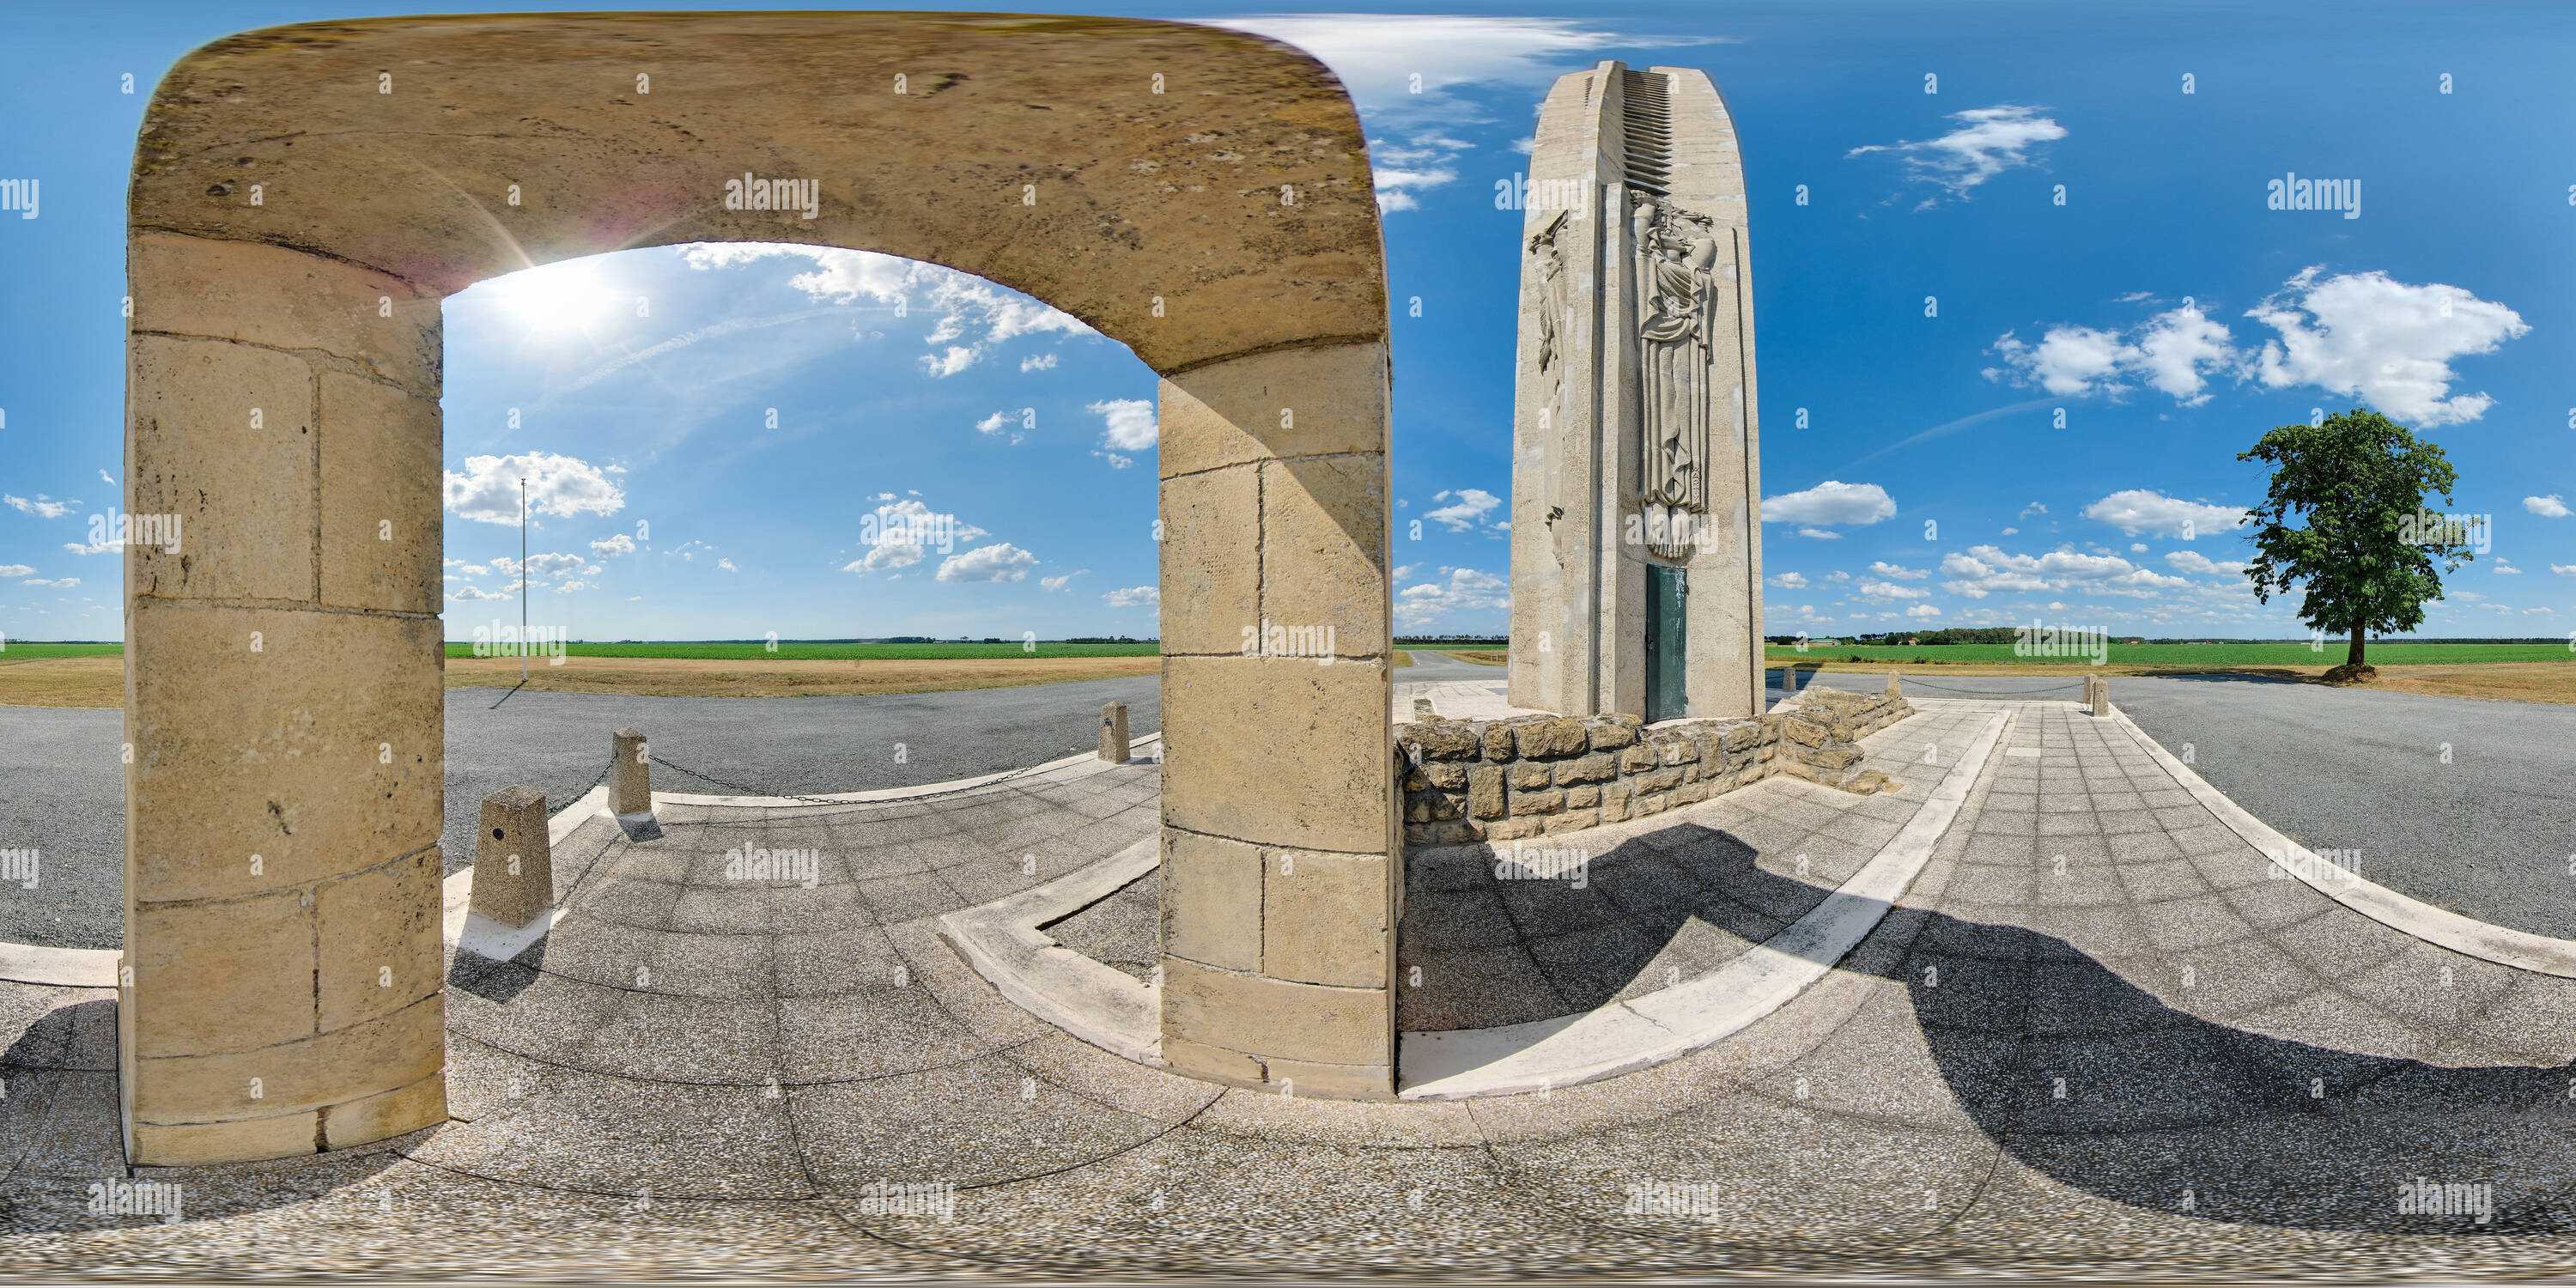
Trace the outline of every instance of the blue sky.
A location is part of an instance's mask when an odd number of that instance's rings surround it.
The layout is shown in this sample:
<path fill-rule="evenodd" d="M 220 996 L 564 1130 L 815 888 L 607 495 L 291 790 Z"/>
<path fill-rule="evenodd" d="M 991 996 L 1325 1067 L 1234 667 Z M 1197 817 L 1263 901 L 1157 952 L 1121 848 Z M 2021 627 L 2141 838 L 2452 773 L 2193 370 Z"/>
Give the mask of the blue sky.
<path fill-rule="evenodd" d="M 2570 16 L 2541 6 L 1805 4 L 1584 5 L 1293 14 L 1102 4 L 1077 9 L 1231 23 L 1301 44 L 1335 68 L 1360 103 L 1380 177 L 1394 308 L 1397 604 L 1403 630 L 1500 632 L 1506 622 L 1510 419 L 1519 213 L 1495 208 L 1552 78 L 1604 58 L 1705 67 L 1729 100 L 1745 148 L 1754 250 L 1769 631 L 1824 634 L 2048 619 L 2143 634 L 2303 635 L 2280 601 L 2258 607 L 2237 575 L 2247 547 L 2229 522 L 2262 488 L 2235 455 L 2275 424 L 2371 405 L 2443 444 L 2460 470 L 2459 511 L 2493 516 L 2493 544 L 2431 609 L 2428 635 L 2564 635 L 2576 628 L 2576 292 L 2576 142 Z M 515 479 L 535 476 L 531 615 L 586 639 L 1155 633 L 1152 377 L 1128 352 L 1039 303 L 951 271 L 851 252 L 643 249 L 495 279 L 447 302 L 448 635 L 517 615 Z M 0 623 L 12 639 L 118 637 L 120 573 L 113 553 L 79 553 L 121 479 L 122 198 L 135 129 L 153 80 L 187 48 L 247 27 L 405 9 L 352 3 L 88 7 L 0 14 L 10 60 L 0 178 L 41 181 L 38 218 L 0 210 Z M 2267 183 L 2290 174 L 2357 185 L 2359 213 L 2267 208 Z"/>

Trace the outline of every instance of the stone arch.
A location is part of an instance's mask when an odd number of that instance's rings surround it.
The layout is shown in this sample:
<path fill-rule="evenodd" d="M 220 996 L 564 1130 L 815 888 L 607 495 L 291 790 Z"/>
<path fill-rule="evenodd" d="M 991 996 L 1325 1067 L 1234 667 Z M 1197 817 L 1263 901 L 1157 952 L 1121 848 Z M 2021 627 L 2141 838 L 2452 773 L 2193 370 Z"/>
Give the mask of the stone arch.
<path fill-rule="evenodd" d="M 1339 83 L 1302 53 L 1229 30 L 1117 19 L 921 14 L 641 14 L 403 18 L 269 28 L 218 41 L 183 58 L 157 88 L 140 136 L 130 197 L 127 511 L 178 518 L 177 541 L 128 547 L 128 848 L 119 1056 L 128 1159 L 142 1165 L 279 1157 L 377 1140 L 444 1119 L 439 886 L 442 793 L 440 299 L 478 280 L 539 263 L 631 246 L 757 239 L 872 250 L 959 268 L 1047 300 L 1127 345 L 1161 376 L 1166 1058 L 1183 1073 L 1322 1094 L 1391 1095 L 1393 907 L 1400 880 L 1388 740 L 1388 362 L 1381 239 L 1361 130 Z M 817 214 L 724 208 L 726 179 L 818 180 Z M 1333 629 L 1333 666 L 1247 647 L 1266 624 Z"/>

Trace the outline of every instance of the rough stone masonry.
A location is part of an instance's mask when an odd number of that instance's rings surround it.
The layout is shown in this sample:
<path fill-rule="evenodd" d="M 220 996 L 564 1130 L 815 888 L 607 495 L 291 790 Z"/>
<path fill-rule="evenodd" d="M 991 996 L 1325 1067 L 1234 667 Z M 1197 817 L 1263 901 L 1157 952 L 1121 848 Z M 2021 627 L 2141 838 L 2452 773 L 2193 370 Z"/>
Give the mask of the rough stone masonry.
<path fill-rule="evenodd" d="M 1674 721 L 1648 727 L 1635 715 L 1579 717 L 1529 716 L 1485 722 L 1434 719 L 1398 726 L 1396 736 L 1404 767 L 1405 841 L 1415 846 L 1510 840 L 1642 817 L 1703 800 L 1775 774 L 1789 774 L 1864 795 L 1892 785 L 1881 774 L 1860 768 L 1858 739 L 1914 714 L 1901 695 L 1812 690 L 1798 709 L 1746 718 Z"/>

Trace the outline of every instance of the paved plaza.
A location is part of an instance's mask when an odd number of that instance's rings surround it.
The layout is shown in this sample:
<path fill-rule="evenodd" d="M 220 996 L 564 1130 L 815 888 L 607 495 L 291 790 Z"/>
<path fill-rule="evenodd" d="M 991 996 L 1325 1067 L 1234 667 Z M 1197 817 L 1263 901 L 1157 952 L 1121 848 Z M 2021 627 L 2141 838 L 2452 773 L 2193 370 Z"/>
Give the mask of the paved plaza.
<path fill-rule="evenodd" d="M 659 839 L 632 840 L 606 815 L 583 820 L 555 850 L 564 914 L 549 939 L 500 964 L 452 950 L 447 992 L 450 1123 L 375 1147 L 279 1163 L 132 1172 L 184 1185 L 183 1221 L 90 1214 L 89 1185 L 126 1174 L 117 1152 L 112 991 L 7 985 L 5 1270 L 68 1272 L 82 1266 L 558 1271 L 1549 1273 L 1930 1270 L 1934 1265 L 2300 1275 L 2561 1268 L 2576 1251 L 2575 981 L 2437 949 L 2288 877 L 2174 778 L 2128 726 L 2065 702 L 1935 701 L 1863 744 L 1895 789 L 1863 798 L 1779 778 L 1650 820 L 1546 838 L 1599 856 L 1582 880 L 1496 880 L 1456 853 L 1416 862 L 1399 968 L 1426 968 L 1401 1005 L 1404 1028 L 1488 1026 L 1628 1003 L 1749 958 L 1884 852 L 1953 772 L 1967 789 L 1902 897 L 1812 985 L 1723 1039 L 1638 1071 L 1526 1093 L 1378 1104 L 1280 1096 L 1183 1079 L 1085 1045 L 1006 1001 L 939 938 L 937 918 L 1075 873 L 1155 833 L 1156 766 L 1073 762 L 960 793 L 848 805 L 661 805 Z M 1150 876 L 1050 932 L 1139 976 L 1154 894 Z M 730 879 L 727 860 L 812 853 L 783 880 Z M 2423 1216 L 2399 1200 L 2418 1179 L 2464 1196 Z"/>

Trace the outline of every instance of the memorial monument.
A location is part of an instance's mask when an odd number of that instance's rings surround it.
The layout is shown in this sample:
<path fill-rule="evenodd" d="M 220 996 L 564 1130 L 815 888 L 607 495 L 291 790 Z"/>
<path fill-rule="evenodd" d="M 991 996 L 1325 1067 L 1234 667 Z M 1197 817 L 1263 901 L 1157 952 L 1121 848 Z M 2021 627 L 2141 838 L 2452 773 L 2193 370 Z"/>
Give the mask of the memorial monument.
<path fill-rule="evenodd" d="M 1512 505 L 1510 703 L 1569 715 L 1636 714 L 1648 720 L 1754 715 L 1763 711 L 1758 449 L 1745 185 L 1734 129 L 1725 104 L 1704 71 L 1662 67 L 1639 71 L 1608 61 L 1558 80 L 1540 109 L 1524 204 Z"/>

